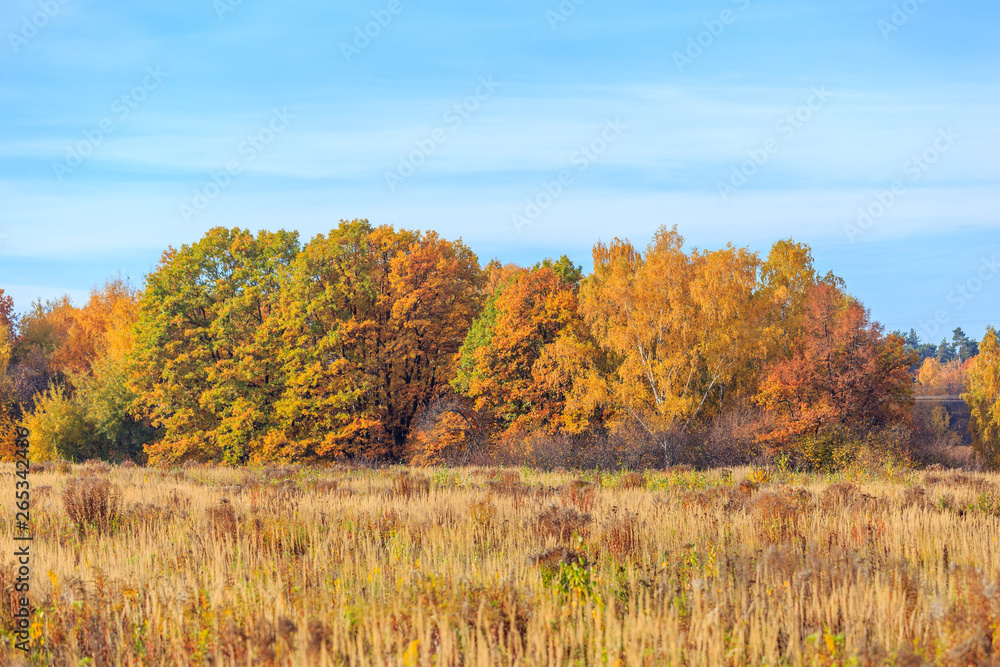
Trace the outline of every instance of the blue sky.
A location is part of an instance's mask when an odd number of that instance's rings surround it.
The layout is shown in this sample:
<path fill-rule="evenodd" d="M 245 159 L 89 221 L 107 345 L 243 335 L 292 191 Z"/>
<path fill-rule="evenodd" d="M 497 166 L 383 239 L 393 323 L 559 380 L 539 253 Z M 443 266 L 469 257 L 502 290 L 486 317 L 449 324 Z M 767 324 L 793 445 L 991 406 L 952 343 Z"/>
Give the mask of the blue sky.
<path fill-rule="evenodd" d="M 697 2 L 512 1 L 461 6 L 429 0 L 368 0 L 356 3 L 256 0 L 95 1 L 87 0 L 5 0 L 0 15 L 0 284 L 23 310 L 34 299 L 68 293 L 77 300 L 118 270 L 140 282 L 166 246 L 194 241 L 213 225 L 298 229 L 305 239 L 354 217 L 463 238 L 481 257 L 526 263 L 564 253 L 588 267 L 592 243 L 619 235 L 644 246 L 659 224 L 676 225 L 692 247 L 717 248 L 730 242 L 766 252 L 772 241 L 789 236 L 812 245 L 819 269 L 835 271 L 889 329 L 916 327 L 925 339 L 939 339 L 957 325 L 978 338 L 988 322 L 1000 325 L 1000 43 L 1000 4 L 976 0 L 824 3 L 752 0 Z"/>

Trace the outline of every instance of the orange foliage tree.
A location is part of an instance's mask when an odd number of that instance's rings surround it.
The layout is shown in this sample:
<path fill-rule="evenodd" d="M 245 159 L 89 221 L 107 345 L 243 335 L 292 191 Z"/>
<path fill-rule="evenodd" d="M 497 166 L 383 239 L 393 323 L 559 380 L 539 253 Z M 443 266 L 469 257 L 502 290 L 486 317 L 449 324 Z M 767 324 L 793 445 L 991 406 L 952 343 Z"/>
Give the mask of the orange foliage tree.
<path fill-rule="evenodd" d="M 34 433 L 33 459 L 42 460 L 55 457 L 120 459 L 142 457 L 142 446 L 154 438 L 153 430 L 132 414 L 134 396 L 127 388 L 129 358 L 133 342 L 133 327 L 138 315 L 138 291 L 125 279 L 118 277 L 110 280 L 100 289 L 93 289 L 87 304 L 77 310 L 64 301 L 52 314 L 54 321 L 67 323 L 65 332 L 51 356 L 52 363 L 60 370 L 66 382 L 53 382 L 45 391 L 35 395 L 34 406 L 24 417 L 24 422 Z"/>
<path fill-rule="evenodd" d="M 491 289 L 482 312 L 470 329 L 460 353 L 458 375 L 452 385 L 458 392 L 472 399 L 474 408 L 494 424 L 500 436 L 508 439 L 531 431 L 578 432 L 589 424 L 589 412 L 574 403 L 574 382 L 587 362 L 586 333 L 578 309 L 579 270 L 564 257 L 557 262 L 547 261 L 531 269 L 491 265 L 488 283 Z"/>
<path fill-rule="evenodd" d="M 778 416 L 779 427 L 765 438 L 769 443 L 780 444 L 801 435 L 818 433 L 823 426 L 834 424 L 855 428 L 874 428 L 906 422 L 913 403 L 912 381 L 908 369 L 918 361 L 915 353 L 906 351 L 903 340 L 895 335 L 884 336 L 881 324 L 869 322 L 869 313 L 855 300 L 831 284 L 819 283 L 809 288 L 807 308 L 803 320 L 803 333 L 790 357 L 777 361 L 762 382 L 756 400 L 761 405 Z"/>

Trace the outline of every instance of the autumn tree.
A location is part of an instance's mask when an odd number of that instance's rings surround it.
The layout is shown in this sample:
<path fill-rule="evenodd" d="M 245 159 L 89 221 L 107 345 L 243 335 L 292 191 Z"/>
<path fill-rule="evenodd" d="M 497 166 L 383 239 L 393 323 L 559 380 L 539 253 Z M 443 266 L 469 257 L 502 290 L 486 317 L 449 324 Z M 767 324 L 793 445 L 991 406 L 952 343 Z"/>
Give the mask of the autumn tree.
<path fill-rule="evenodd" d="M 764 353 L 761 340 L 762 303 L 756 295 L 760 262 L 757 254 L 730 246 L 722 250 L 684 253 L 682 236 L 675 229 L 660 228 L 644 254 L 636 250 L 629 242 L 615 239 L 609 245 L 598 243 L 594 249 L 594 273 L 582 282 L 580 301 L 582 315 L 603 354 L 612 361 L 601 386 L 593 382 L 593 391 L 602 395 L 605 407 L 613 422 L 635 421 L 654 439 L 674 425 L 683 429 L 717 411 L 732 391 L 750 383 L 754 361 Z"/>
<path fill-rule="evenodd" d="M 820 283 L 810 288 L 802 335 L 790 357 L 776 362 L 762 382 L 756 400 L 761 405 L 778 416 L 780 426 L 766 440 L 779 445 L 801 435 L 816 434 L 825 426 L 834 424 L 852 428 L 876 428 L 906 422 L 913 400 L 909 369 L 916 361 L 916 354 L 904 348 L 904 341 L 896 335 L 885 336 L 881 325 L 870 322 L 868 313 L 857 301 L 832 284 Z"/>
<path fill-rule="evenodd" d="M 470 329 L 460 352 L 458 375 L 452 385 L 460 393 L 471 398 L 475 409 L 494 423 L 499 435 L 508 439 L 534 431 L 553 432 L 578 432 L 589 424 L 588 409 L 579 409 L 582 403 L 574 400 L 575 382 L 582 377 L 587 355 L 586 331 L 579 313 L 577 293 L 581 273 L 565 256 L 557 261 L 547 260 L 530 269 L 491 264 L 489 283 L 492 287 L 483 310 Z"/>
<path fill-rule="evenodd" d="M 820 281 L 836 286 L 841 285 L 841 281 L 830 273 L 821 279 L 814 269 L 811 251 L 808 245 L 786 239 L 775 243 L 761 266 L 758 293 L 763 311 L 761 338 L 766 350 L 766 359 L 768 363 L 791 356 L 802 333 L 805 314 L 807 310 L 809 290 Z"/>
<path fill-rule="evenodd" d="M 956 359 L 943 363 L 939 362 L 937 358 L 927 357 L 923 362 L 916 374 L 917 385 L 916 390 L 919 395 L 926 396 L 944 396 L 957 395 L 963 391 L 965 383 L 965 371 L 963 363 Z"/>
<path fill-rule="evenodd" d="M 78 312 L 66 295 L 58 299 L 45 302 L 38 300 L 19 320 L 16 334 L 14 338 L 8 373 L 19 412 L 33 409 L 35 396 L 46 390 L 53 384 L 66 384 L 69 373 L 80 369 L 65 351 L 67 342 L 75 325 Z"/>
<path fill-rule="evenodd" d="M 383 226 L 374 227 L 364 220 L 354 220 L 310 241 L 296 260 L 281 297 L 282 350 L 279 358 L 287 378 L 287 386 L 276 408 L 278 427 L 268 436 L 261 456 L 283 460 L 362 456 L 399 459 L 405 452 L 405 444 L 414 418 L 454 376 L 454 357 L 479 306 L 480 270 L 474 254 L 461 241 L 449 242 L 432 232 L 425 234 Z"/>
<path fill-rule="evenodd" d="M 299 249 L 297 233 L 260 231 L 256 236 L 247 230 L 214 228 L 197 243 L 166 251 L 155 271 L 148 275 L 139 308 L 130 388 L 138 395 L 137 406 L 153 425 L 162 428 L 164 438 L 146 449 L 152 462 L 166 462 L 193 459 L 245 463 L 275 419 L 275 407 L 284 387 L 280 360 L 280 334 L 264 326 L 278 302 L 282 282 Z"/>
<path fill-rule="evenodd" d="M 3 289 L 0 287 L 0 325 L 7 333 L 8 338 L 12 336 L 16 326 L 17 320 L 14 310 L 14 303 L 11 296 L 5 294 Z"/>
<path fill-rule="evenodd" d="M 136 316 L 138 294 L 126 279 L 119 276 L 108 281 L 102 288 L 92 290 L 88 303 L 77 309 L 66 296 L 44 303 L 39 300 L 19 322 L 17 336 L 4 334 L 6 372 L 0 376 L 0 402 L 11 420 L 22 419 L 33 430 L 32 457 L 101 458 L 135 457 L 142 454 L 142 443 L 152 439 L 152 430 L 130 414 L 128 407 L 133 397 L 126 387 L 125 364 L 130 345 L 131 328 Z M 14 321 L 6 299 L 0 296 L 0 316 L 6 321 Z"/>
<path fill-rule="evenodd" d="M 408 447 L 409 461 L 412 465 L 427 466 L 453 462 L 466 463 L 473 451 L 487 451 L 493 431 L 484 411 L 477 410 L 472 401 L 465 396 L 453 393 L 443 393 L 431 401 L 415 418 L 409 434 Z"/>
<path fill-rule="evenodd" d="M 12 343 L 7 323 L 0 323 L 0 460 L 12 460 L 16 453 L 16 424 L 13 401 L 13 393 L 10 389 L 7 373 L 12 354 Z M 0 290 L 0 305 L 3 299 L 2 290 Z"/>
<path fill-rule="evenodd" d="M 9 374 L 14 351 L 14 339 L 16 320 L 13 311 L 14 305 L 12 300 L 0 287 L 0 420 L 5 414 L 7 420 L 13 420 L 16 395 L 14 386 Z"/>
<path fill-rule="evenodd" d="M 971 409 L 969 429 L 973 437 L 973 448 L 986 466 L 993 469 L 1000 468 L 1000 345 L 996 328 L 988 327 L 985 337 L 979 345 L 979 354 L 972 359 L 967 378 L 967 391 L 961 396 Z"/>
<path fill-rule="evenodd" d="M 118 276 L 106 281 L 102 288 L 92 290 L 86 304 L 80 309 L 68 307 L 64 316 L 67 322 L 63 339 L 52 355 L 53 364 L 65 375 L 92 374 L 94 363 L 109 353 L 109 347 L 116 346 L 112 354 L 121 355 L 130 343 L 120 340 L 122 336 L 131 336 L 130 328 L 137 318 L 138 292 L 126 278 Z"/>
<path fill-rule="evenodd" d="M 66 382 L 55 382 L 35 397 L 33 409 L 25 415 L 24 422 L 33 434 L 32 460 L 45 460 L 56 457 L 80 460 L 95 458 L 114 460 L 142 458 L 144 445 L 152 442 L 156 436 L 155 430 L 147 423 L 133 414 L 132 405 L 136 397 L 128 388 L 128 365 L 134 339 L 133 327 L 138 315 L 139 292 L 125 279 L 119 276 L 108 281 L 102 288 L 92 290 L 88 302 L 81 309 L 74 309 L 67 334 L 53 354 L 65 372 Z"/>

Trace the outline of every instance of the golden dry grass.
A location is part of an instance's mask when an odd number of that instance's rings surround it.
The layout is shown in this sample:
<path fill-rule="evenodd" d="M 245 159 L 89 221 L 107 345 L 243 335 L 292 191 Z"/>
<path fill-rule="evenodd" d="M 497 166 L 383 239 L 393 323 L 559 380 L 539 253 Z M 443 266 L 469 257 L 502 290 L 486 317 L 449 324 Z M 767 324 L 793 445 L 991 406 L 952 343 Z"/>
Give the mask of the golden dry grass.
<path fill-rule="evenodd" d="M 899 472 L 845 479 L 746 469 L 593 476 L 525 471 L 312 468 L 291 466 L 256 471 L 194 466 L 173 470 L 94 466 L 48 467 L 32 475 L 34 531 L 32 661 L 43 664 L 148 665 L 457 665 L 560 664 L 695 665 L 1000 664 L 1000 476 L 948 472 Z M 13 552 L 13 467 L 4 466 L 0 532 Z M 0 626 L 10 628 L 12 564 L 9 558 L 0 569 Z M 82 503 L 103 489 L 121 499 L 92 514 Z M 0 663 L 21 659 L 6 639 Z M 95 526 L 74 524 L 67 507 L 79 518 L 94 517 Z"/>

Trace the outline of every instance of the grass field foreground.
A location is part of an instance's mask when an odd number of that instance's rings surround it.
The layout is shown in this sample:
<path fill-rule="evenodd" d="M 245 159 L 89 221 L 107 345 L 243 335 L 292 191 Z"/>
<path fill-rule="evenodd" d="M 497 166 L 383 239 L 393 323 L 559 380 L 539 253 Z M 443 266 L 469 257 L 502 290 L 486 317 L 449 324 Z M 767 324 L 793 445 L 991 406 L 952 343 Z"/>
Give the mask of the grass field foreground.
<path fill-rule="evenodd" d="M 26 656 L 12 647 L 14 499 L 13 465 L 3 464 L 0 526 L 5 556 L 0 559 L 2 662 L 61 665 L 401 665 L 616 664 L 769 665 L 1000 664 L 1000 476 L 961 472 L 892 470 L 846 477 L 751 469 L 607 474 L 500 469 L 366 469 L 290 466 L 256 470 L 190 465 L 178 470 L 51 463 L 32 473 L 32 655 Z"/>

